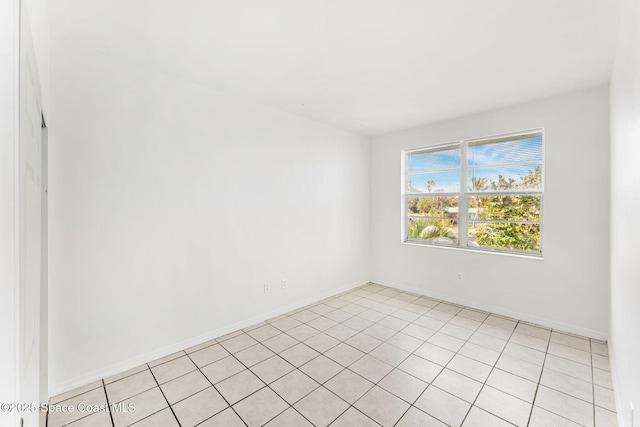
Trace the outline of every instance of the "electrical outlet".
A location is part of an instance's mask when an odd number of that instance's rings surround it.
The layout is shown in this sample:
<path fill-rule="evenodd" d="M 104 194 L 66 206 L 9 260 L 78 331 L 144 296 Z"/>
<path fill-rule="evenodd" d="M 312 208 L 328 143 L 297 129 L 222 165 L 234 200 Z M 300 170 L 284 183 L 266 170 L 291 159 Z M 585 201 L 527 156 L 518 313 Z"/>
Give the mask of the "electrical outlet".
<path fill-rule="evenodd" d="M 282 279 L 281 282 L 281 289 L 284 290 L 288 287 L 288 284 L 287 279 Z"/>
<path fill-rule="evenodd" d="M 270 288 L 268 284 L 264 284 L 264 292 L 267 293 L 269 292 Z"/>
<path fill-rule="evenodd" d="M 457 280 L 459 281 L 463 281 L 463 274 L 462 272 L 458 272 L 457 275 Z"/>

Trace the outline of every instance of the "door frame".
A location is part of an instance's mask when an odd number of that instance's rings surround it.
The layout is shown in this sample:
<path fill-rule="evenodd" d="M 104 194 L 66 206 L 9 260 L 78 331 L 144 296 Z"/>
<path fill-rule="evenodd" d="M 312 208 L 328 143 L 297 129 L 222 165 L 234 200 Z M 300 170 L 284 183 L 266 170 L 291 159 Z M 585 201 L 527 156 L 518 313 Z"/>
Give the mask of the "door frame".
<path fill-rule="evenodd" d="M 19 341 L 18 318 L 19 249 L 18 245 L 19 227 L 17 220 L 18 213 L 19 143 L 18 91 L 19 83 L 19 32 L 20 0 L 0 1 L 0 71 L 0 137 L 0 308 L 0 324 L 7 335 L 2 338 L 3 344 L 0 348 L 0 399 L 4 402 L 15 402 L 18 395 L 18 387 L 19 369 L 17 361 L 18 341 Z M 18 422 L 18 414 L 0 411 L 0 424 L 17 426 Z"/>

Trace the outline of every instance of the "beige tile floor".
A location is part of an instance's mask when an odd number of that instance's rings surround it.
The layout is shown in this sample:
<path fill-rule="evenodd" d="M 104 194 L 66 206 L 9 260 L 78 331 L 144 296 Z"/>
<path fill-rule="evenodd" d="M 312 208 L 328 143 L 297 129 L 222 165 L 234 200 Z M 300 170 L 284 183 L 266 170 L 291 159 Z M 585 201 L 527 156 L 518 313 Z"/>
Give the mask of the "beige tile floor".
<path fill-rule="evenodd" d="M 50 404 L 88 405 L 96 411 L 49 413 L 47 426 L 226 426 L 463 426 L 467 427 L 538 426 L 616 426 L 615 405 L 606 343 L 374 284 L 369 284 L 289 313 L 52 398 Z M 100 411 L 122 401 L 121 410 Z M 136 411 L 123 411 L 132 403 Z"/>

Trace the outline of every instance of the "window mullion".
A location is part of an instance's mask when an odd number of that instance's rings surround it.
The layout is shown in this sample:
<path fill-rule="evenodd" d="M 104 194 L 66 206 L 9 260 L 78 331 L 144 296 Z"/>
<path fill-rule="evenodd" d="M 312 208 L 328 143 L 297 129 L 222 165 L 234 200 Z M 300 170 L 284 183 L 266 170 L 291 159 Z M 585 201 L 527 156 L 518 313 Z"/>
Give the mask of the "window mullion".
<path fill-rule="evenodd" d="M 468 198 L 466 193 L 467 191 L 467 168 L 468 164 L 467 159 L 467 149 L 468 145 L 464 140 L 460 144 L 460 190 L 458 214 L 458 238 L 460 247 L 467 247 L 468 233 Z"/>

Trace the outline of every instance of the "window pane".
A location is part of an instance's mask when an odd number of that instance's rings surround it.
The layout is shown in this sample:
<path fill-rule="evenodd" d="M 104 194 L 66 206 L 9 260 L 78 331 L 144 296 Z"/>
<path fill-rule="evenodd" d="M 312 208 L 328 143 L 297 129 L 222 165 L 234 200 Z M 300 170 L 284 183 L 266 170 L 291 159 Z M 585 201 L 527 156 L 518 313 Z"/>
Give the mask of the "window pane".
<path fill-rule="evenodd" d="M 503 249 L 540 252 L 540 224 L 528 224 L 497 222 L 486 223 L 480 222 L 469 222 L 468 246 L 473 247 L 489 247 Z"/>
<path fill-rule="evenodd" d="M 471 167 L 525 162 L 526 163 L 540 163 L 542 160 L 542 134 L 537 134 L 522 138 L 515 139 L 504 141 L 498 140 L 494 142 L 485 142 L 477 144 L 470 144 L 468 148 L 468 165 Z"/>
<path fill-rule="evenodd" d="M 406 181 L 407 187 L 407 192 L 423 193 L 454 192 L 460 192 L 460 169 L 446 171 L 409 174 Z"/>
<path fill-rule="evenodd" d="M 511 195 L 507 196 L 470 196 L 468 209 L 470 225 L 474 219 L 480 221 L 487 220 L 510 221 L 540 221 L 540 214 L 541 196 L 537 195 Z"/>
<path fill-rule="evenodd" d="M 469 191 L 492 191 L 522 189 L 527 189 L 538 190 L 542 189 L 542 167 L 541 163 L 530 163 L 532 164 L 514 165 L 495 167 L 485 167 L 469 168 L 467 186 Z"/>
<path fill-rule="evenodd" d="M 433 171 L 445 169 L 460 168 L 460 147 L 449 148 L 436 151 L 432 151 L 417 153 L 409 153 L 407 157 L 407 171 L 408 173 Z"/>
<path fill-rule="evenodd" d="M 536 134 L 524 138 L 502 139 L 475 144 L 471 143 L 468 148 L 468 177 L 467 188 L 471 191 L 488 191 L 522 189 L 542 189 L 542 163 L 543 159 L 542 144 L 542 134 Z"/>
<path fill-rule="evenodd" d="M 417 196 L 415 197 L 407 197 L 407 203 L 408 215 L 411 217 L 425 217 L 441 219 L 457 219 L 458 213 L 458 197 L 454 196 L 450 197 L 432 196 Z"/>
<path fill-rule="evenodd" d="M 447 197 L 431 196 L 429 197 L 407 197 L 407 211 L 408 217 L 406 234 L 408 239 L 428 241 L 433 243 L 442 244 L 457 244 L 458 240 L 458 197 Z"/>

